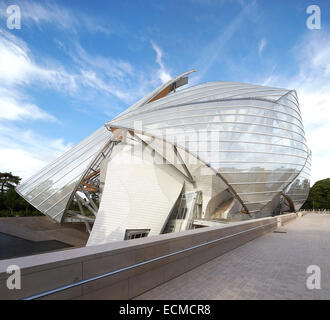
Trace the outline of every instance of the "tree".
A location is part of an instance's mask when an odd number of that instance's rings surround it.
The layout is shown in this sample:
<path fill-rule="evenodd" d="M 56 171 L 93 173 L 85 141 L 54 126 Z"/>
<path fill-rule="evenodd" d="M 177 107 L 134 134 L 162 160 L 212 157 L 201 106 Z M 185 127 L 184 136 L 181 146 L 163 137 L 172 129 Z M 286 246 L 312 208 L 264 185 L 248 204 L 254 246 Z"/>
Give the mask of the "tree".
<path fill-rule="evenodd" d="M 302 209 L 330 209 L 330 178 L 326 179 L 325 179 L 318 181 L 314 184 L 310 190 L 310 192 L 307 200 L 303 206 Z"/>
<path fill-rule="evenodd" d="M 11 215 L 14 216 L 14 211 L 18 204 L 18 201 L 20 196 L 18 195 L 13 187 L 10 187 L 7 192 L 6 195 L 4 202 L 6 208 L 10 210 Z"/>
<path fill-rule="evenodd" d="M 0 172 L 0 215 L 5 217 L 10 216 L 28 216 L 43 215 L 34 208 L 34 207 L 23 198 L 15 191 L 15 187 L 18 185 L 21 180 L 21 178 L 12 174 L 11 172 Z"/>
<path fill-rule="evenodd" d="M 11 172 L 7 172 L 3 173 L 0 172 L 0 191 L 2 195 L 8 191 L 8 189 L 13 188 L 15 188 L 19 183 L 21 179 L 19 176 L 14 176 Z"/>

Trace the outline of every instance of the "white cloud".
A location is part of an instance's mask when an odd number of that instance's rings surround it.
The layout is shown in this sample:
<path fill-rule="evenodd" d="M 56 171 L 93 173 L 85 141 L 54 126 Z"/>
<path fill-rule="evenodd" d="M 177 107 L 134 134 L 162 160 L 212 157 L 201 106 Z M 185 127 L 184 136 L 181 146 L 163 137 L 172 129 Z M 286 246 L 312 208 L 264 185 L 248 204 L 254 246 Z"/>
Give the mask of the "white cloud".
<path fill-rule="evenodd" d="M 75 52 L 70 52 L 72 59 L 79 65 L 84 67 L 88 66 L 94 69 L 99 70 L 117 80 L 121 81 L 125 80 L 127 76 L 131 76 L 134 72 L 134 68 L 129 62 L 118 59 L 115 59 L 94 54 L 93 56 L 87 53 L 78 42 L 74 42 Z"/>
<path fill-rule="evenodd" d="M 312 172 L 311 183 L 330 177 L 330 139 L 329 141 L 330 133 L 330 34 L 319 30 L 317 33 L 313 32 L 307 33 L 292 50 L 294 55 L 297 60 L 299 67 L 298 73 L 290 78 L 285 78 L 278 74 L 269 76 L 267 80 L 268 84 L 281 87 L 285 87 L 289 89 L 296 89 L 298 96 L 307 139 L 307 144 L 312 152 Z"/>
<path fill-rule="evenodd" d="M 264 38 L 262 38 L 260 42 L 258 47 L 258 51 L 259 55 L 261 55 L 263 51 L 267 44 L 267 40 Z"/>
<path fill-rule="evenodd" d="M 30 97 L 24 94 L 24 88 L 32 84 L 36 84 L 44 86 L 49 86 L 57 88 L 63 87 L 68 88 L 71 84 L 71 80 L 64 72 L 42 67 L 34 62 L 32 55 L 25 42 L 5 31 L 0 29 L 0 171 L 10 171 L 17 175 L 26 178 L 34 173 L 66 150 L 71 144 L 65 145 L 61 139 L 50 139 L 36 135 L 32 130 L 23 130 L 14 125 L 15 121 L 25 121 L 29 120 L 57 121 L 55 117 L 51 115 L 32 102 Z"/>
<path fill-rule="evenodd" d="M 138 82 L 134 81 L 135 87 L 128 91 L 129 77 L 135 77 L 133 67 L 128 62 L 121 60 L 116 60 L 99 56 L 91 56 L 78 44 L 74 43 L 74 52 L 70 52 L 69 55 L 74 63 L 73 71 L 68 71 L 61 65 L 53 61 L 51 66 L 45 66 L 35 62 L 32 54 L 26 43 L 4 30 L 0 29 L 0 88 L 14 89 L 18 92 L 18 88 L 20 88 L 35 84 L 69 94 L 75 97 L 82 98 L 81 92 L 87 93 L 85 88 L 94 89 L 101 92 L 110 94 L 126 102 L 132 102 L 132 99 L 141 98 L 137 95 L 141 91 Z M 18 109 L 18 103 L 13 103 L 12 94 L 10 99 L 5 99 L 2 95 L 2 102 L 12 105 L 16 105 L 16 108 L 11 108 L 11 110 Z M 24 104 L 31 111 L 34 109 L 33 104 Z M 92 94 L 91 89 L 88 94 Z M 5 108 L 3 104 L 1 109 Z M 10 113 L 10 109 L 6 112 Z"/>
<path fill-rule="evenodd" d="M 65 43 L 57 41 L 58 46 L 69 58 L 70 69 L 55 61 L 50 61 L 48 57 L 46 61 L 36 62 L 32 53 L 26 43 L 12 34 L 0 28 L 0 86 L 9 88 L 28 86 L 32 84 L 57 90 L 61 92 L 83 100 L 89 99 L 94 100 L 94 96 L 109 94 L 128 104 L 135 102 L 158 84 L 155 78 L 150 79 L 150 75 L 146 75 L 144 71 L 135 69 L 128 61 L 97 55 L 90 55 L 80 44 L 77 40 L 71 40 Z M 153 48 L 157 54 L 156 60 L 160 68 L 155 72 L 163 83 L 172 78 L 164 65 L 162 59 L 162 52 L 158 46 L 152 43 Z M 45 19 L 49 22 L 56 23 L 56 21 L 48 11 L 39 4 L 32 3 L 28 10 L 31 14 L 34 12 L 31 8 L 36 5 L 36 21 Z M 66 20 L 66 14 L 64 10 L 63 20 Z"/>
<path fill-rule="evenodd" d="M 80 98 L 88 96 L 92 101 L 96 95 L 112 95 L 127 104 L 135 102 L 145 95 L 157 85 L 159 81 L 154 78 L 150 79 L 150 74 L 146 74 L 145 71 L 136 68 L 128 61 L 117 59 L 107 56 L 97 55 L 88 53 L 81 45 L 78 40 L 73 40 L 65 44 L 61 42 L 57 41 L 59 46 L 71 59 L 75 66 L 76 72 L 72 76 L 75 82 L 77 89 L 72 92 L 72 95 Z M 161 74 L 162 78 L 166 77 L 166 71 L 164 67 L 165 76 Z M 151 73 L 152 74 L 160 72 L 156 71 Z M 90 89 L 88 91 L 84 90 L 86 88 Z M 81 96 L 82 89 L 84 94 Z M 114 105 L 110 107 L 116 108 Z M 106 114 L 109 111 L 105 110 Z"/>
<path fill-rule="evenodd" d="M 7 32 L 1 29 L 0 30 L 0 80 L 2 86 L 21 85 L 27 85 L 37 81 L 41 85 L 54 87 L 59 89 L 63 89 L 71 91 L 75 90 L 76 86 L 75 76 L 68 73 L 59 66 L 56 69 L 43 67 L 35 63 L 29 50 L 26 44 L 21 40 Z"/>
<path fill-rule="evenodd" d="M 132 65 L 127 61 L 96 55 L 91 56 L 76 40 L 73 44 L 74 50 L 69 50 L 65 48 L 64 49 L 69 55 L 79 68 L 79 73 L 75 78 L 78 84 L 84 86 L 95 89 L 104 93 L 110 94 L 127 103 L 131 103 L 135 99 L 139 98 L 139 90 L 136 86 L 140 85 L 138 81 L 134 81 L 135 86 L 131 91 L 129 88 L 130 81 L 137 77 Z"/>
<path fill-rule="evenodd" d="M 39 107 L 33 104 L 26 104 L 28 103 L 18 104 L 16 100 L 12 100 L 7 97 L 2 98 L 0 95 L 0 119 L 11 120 L 21 120 L 25 119 L 36 120 L 50 120 L 54 122 L 55 118 L 39 108 Z"/>
<path fill-rule="evenodd" d="M 9 90 L 0 86 L 0 120 L 36 120 L 53 121 L 57 121 L 55 117 L 46 112 L 33 103 L 29 102 L 28 98 L 23 96 L 17 91 L 12 88 Z"/>
<path fill-rule="evenodd" d="M 26 127 L 31 126 L 30 120 L 58 121 L 55 117 L 43 110 L 33 102 L 33 98 L 27 94 L 30 86 L 43 87 L 53 90 L 58 90 L 62 93 L 67 93 L 78 99 L 84 99 L 86 95 L 101 95 L 110 94 L 126 102 L 135 101 L 145 95 L 148 90 L 154 85 L 154 79 L 144 79 L 144 72 L 135 72 L 131 64 L 125 61 L 112 59 L 100 56 L 91 56 L 80 46 L 72 42 L 74 51 L 70 54 L 74 67 L 74 72 L 69 72 L 62 66 L 53 62 L 53 67 L 35 61 L 33 54 L 24 41 L 4 30 L 0 29 L 0 171 L 10 171 L 26 179 L 69 148 L 71 144 L 65 144 L 62 139 L 51 139 L 39 135 L 30 129 L 21 129 L 15 126 L 16 121 L 25 121 Z"/>
<path fill-rule="evenodd" d="M 71 80 L 62 76 L 60 72 L 43 68 L 34 63 L 29 50 L 25 43 L 9 33 L 0 29 L 0 120 L 37 120 L 56 121 L 55 117 L 51 115 L 30 101 L 29 97 L 25 96 L 22 92 L 22 87 L 37 82 L 43 85 L 59 86 L 65 84 L 66 88 L 70 87 Z"/>
<path fill-rule="evenodd" d="M 330 64 L 330 33 L 319 32 L 317 33 L 310 33 L 293 49 L 300 63 L 299 74 L 291 81 L 290 86 L 297 89 L 300 102 L 302 115 L 304 120 L 307 139 L 308 144 L 312 151 L 312 182 L 322 179 L 330 177 L 330 169 L 329 165 L 330 161 Z"/>
<path fill-rule="evenodd" d="M 20 88 L 33 82 L 38 82 L 44 85 L 49 83 L 58 85 L 59 76 L 55 76 L 52 70 L 47 70 L 40 67 L 34 63 L 30 56 L 30 53 L 25 43 L 7 32 L 0 29 L 0 120 L 37 120 L 56 121 L 55 117 L 43 110 L 35 104 L 31 102 L 29 98 L 22 94 Z M 66 83 L 68 85 L 67 81 L 61 81 Z"/>
<path fill-rule="evenodd" d="M 17 127 L 8 124 L 4 125 L 0 123 L 0 171 L 10 171 L 19 176 L 25 179 L 38 171 L 48 163 L 53 160 L 73 146 L 70 144 L 64 144 L 63 139 L 50 139 L 36 134 L 30 130 L 23 130 Z"/>
<path fill-rule="evenodd" d="M 26 179 L 30 177 L 47 164 L 46 162 L 36 158 L 35 155 L 25 151 L 22 149 L 10 149 L 0 148 L 0 152 L 2 156 L 0 158 L 0 167 L 2 172 L 11 172 L 15 175 L 17 175 L 24 179 Z M 22 165 L 24 162 L 24 166 Z"/>
<path fill-rule="evenodd" d="M 51 139 L 37 134 L 32 130 L 15 127 L 16 121 L 26 121 L 20 126 L 31 127 L 30 120 L 59 121 L 35 103 L 28 89 L 32 87 L 38 88 L 42 87 L 52 90 L 58 90 L 62 96 L 67 93 L 78 100 L 89 99 L 94 102 L 94 97 L 105 97 L 105 101 L 111 95 L 127 103 L 135 102 L 142 97 L 160 81 L 155 77 L 150 80 L 150 75 L 142 70 L 135 70 L 129 62 L 99 55 L 92 56 L 81 47 L 77 41 L 57 42 L 60 48 L 68 57 L 68 64 L 64 65 L 41 55 L 34 55 L 27 44 L 17 36 L 0 28 L 0 171 L 10 171 L 24 178 L 28 177 L 69 148 L 70 144 L 65 144 L 62 139 Z M 70 29 L 72 27 L 81 30 L 77 23 L 85 23 L 87 20 L 77 21 L 78 15 L 74 17 L 68 10 L 62 10 L 52 2 L 46 2 L 41 4 L 33 2 L 19 2 L 23 16 L 25 22 L 37 24 L 41 28 L 46 23 L 56 25 L 60 28 Z M 159 47 L 153 44 L 153 48 L 157 54 L 156 61 L 159 66 L 157 70 L 159 79 L 164 82 L 171 78 L 162 61 L 162 52 Z M 112 111 L 117 107 L 108 102 Z M 87 27 L 93 29 L 100 27 L 96 25 Z M 92 19 L 87 21 L 92 25 Z"/>
<path fill-rule="evenodd" d="M 152 41 L 151 40 L 152 47 L 156 53 L 156 61 L 160 68 L 158 71 L 158 75 L 163 84 L 164 83 L 168 81 L 172 78 L 168 71 L 166 69 L 163 63 L 162 58 L 163 54 L 160 48 Z"/>

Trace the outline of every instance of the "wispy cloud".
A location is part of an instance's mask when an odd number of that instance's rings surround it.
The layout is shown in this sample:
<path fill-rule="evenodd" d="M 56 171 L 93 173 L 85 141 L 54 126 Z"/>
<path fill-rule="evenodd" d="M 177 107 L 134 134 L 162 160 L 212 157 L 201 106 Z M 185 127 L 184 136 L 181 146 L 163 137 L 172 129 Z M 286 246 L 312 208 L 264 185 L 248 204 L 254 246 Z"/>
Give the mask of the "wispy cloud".
<path fill-rule="evenodd" d="M 71 143 L 65 143 L 63 139 L 51 139 L 37 134 L 35 129 L 30 125 L 31 129 L 22 130 L 21 127 L 31 121 L 50 121 L 55 122 L 62 121 L 41 108 L 30 93 L 30 88 L 40 88 L 59 92 L 61 97 L 68 95 L 76 101 L 92 101 L 94 106 L 95 101 L 105 101 L 104 106 L 97 106 L 106 114 L 110 114 L 115 111 L 119 112 L 116 101 L 120 101 L 126 104 L 132 103 L 141 98 L 156 85 L 155 78 L 150 79 L 144 70 L 135 68 L 127 61 L 99 55 L 92 55 L 80 45 L 76 36 L 64 43 L 58 42 L 59 47 L 68 56 L 65 65 L 54 59 L 35 52 L 27 43 L 12 33 L 0 28 L 0 154 L 3 155 L 0 160 L 0 170 L 11 171 L 25 178 L 37 171 L 46 164 L 68 149 Z M 36 17 L 29 18 L 37 23 L 56 23 L 57 16 L 43 10 L 38 4 L 36 8 Z M 167 72 L 163 64 L 161 50 L 157 56 L 160 68 L 155 70 L 154 74 L 161 70 L 160 76 L 161 80 L 166 80 Z M 64 21 L 63 28 L 70 27 Z"/>
<path fill-rule="evenodd" d="M 55 117 L 43 110 L 31 101 L 32 100 L 21 91 L 22 87 L 37 82 L 41 85 L 46 85 L 57 86 L 62 83 L 66 87 L 71 85 L 71 79 L 66 75 L 58 71 L 52 70 L 48 70 L 39 66 L 33 62 L 28 48 L 24 42 L 13 36 L 9 33 L 0 29 L 0 120 L 33 120 L 56 121 Z"/>
<path fill-rule="evenodd" d="M 84 48 L 77 42 L 74 42 L 75 52 L 72 57 L 79 65 L 83 66 L 86 64 L 93 68 L 100 69 L 105 73 L 117 80 L 122 80 L 129 76 L 133 74 L 134 70 L 133 66 L 129 62 L 119 59 L 114 59 L 110 57 L 106 57 L 99 55 L 93 55 L 88 54 Z"/>
<path fill-rule="evenodd" d="M 149 83 L 145 81 L 140 82 L 139 70 L 137 73 L 129 62 L 98 55 L 94 56 L 89 55 L 80 45 L 77 41 L 71 42 L 71 49 L 62 48 L 68 55 L 72 59 L 67 61 L 71 64 L 70 69 L 55 61 L 47 62 L 43 64 L 36 62 L 27 44 L 23 41 L 4 30 L 0 29 L 0 87 L 13 89 L 18 87 L 22 88 L 33 84 L 57 90 L 64 94 L 68 94 L 78 99 L 86 95 L 86 88 L 90 89 L 88 95 L 93 96 L 93 90 L 104 95 L 111 95 L 126 103 L 130 103 L 139 98 L 148 90 Z"/>
<path fill-rule="evenodd" d="M 152 41 L 151 42 L 152 47 L 156 53 L 156 61 L 159 66 L 158 74 L 161 81 L 164 83 L 168 81 L 172 78 L 168 71 L 166 69 L 162 60 L 163 54 L 163 53 L 159 47 Z"/>
<path fill-rule="evenodd" d="M 27 85 L 36 82 L 44 86 L 50 86 L 68 90 L 75 90 L 76 85 L 74 76 L 68 73 L 59 66 L 56 68 L 49 68 L 41 66 L 34 62 L 32 55 L 25 42 L 12 35 L 6 31 L 0 29 L 0 79 L 2 86 L 19 85 Z"/>
<path fill-rule="evenodd" d="M 42 3 L 28 0 L 16 0 L 14 4 L 19 5 L 21 10 L 22 20 L 24 24 L 30 26 L 35 25 L 42 29 L 45 25 L 50 26 L 60 29 L 64 29 L 67 31 L 76 33 L 79 30 L 87 30 L 90 32 L 101 32 L 107 34 L 111 34 L 111 28 L 108 22 L 101 21 L 91 17 L 78 11 L 73 12 L 67 8 L 66 8 L 51 0 L 42 1 Z M 13 2 L 4 1 L 0 3 L 0 15 L 5 16 L 6 8 Z"/>
<path fill-rule="evenodd" d="M 22 96 L 19 92 L 2 88 L 0 86 L 0 120 L 36 120 L 53 121 L 57 121 L 56 118 L 40 108 L 36 105 L 30 102 L 28 98 Z"/>
<path fill-rule="evenodd" d="M 72 48 L 64 48 L 64 49 L 75 63 L 78 70 L 75 78 L 80 85 L 87 87 L 92 88 L 105 94 L 109 94 L 121 100 L 126 103 L 130 103 L 136 97 L 131 90 L 128 90 L 129 85 L 136 76 L 135 70 L 129 62 L 119 59 L 114 59 L 110 57 L 106 57 L 99 55 L 91 55 L 82 47 L 78 41 L 72 41 Z"/>
<path fill-rule="evenodd" d="M 264 38 L 263 37 L 259 43 L 258 50 L 259 55 L 261 55 L 263 51 L 267 44 L 267 40 Z"/>
<path fill-rule="evenodd" d="M 32 84 L 57 86 L 59 81 L 66 86 L 71 82 L 66 76 L 62 76 L 61 72 L 44 68 L 35 63 L 29 50 L 25 42 L 5 31 L 0 29 L 0 138 L 0 167 L 1 171 L 11 171 L 23 177 L 27 177 L 45 165 L 47 162 L 67 149 L 62 140 L 58 139 L 53 140 L 38 136 L 31 130 L 23 130 L 15 126 L 16 121 L 48 121 L 55 122 L 59 121 L 55 117 L 36 105 L 28 95 L 24 94 L 24 88 Z"/>
<path fill-rule="evenodd" d="M 239 1 L 242 8 L 240 12 L 232 21 L 228 26 L 223 29 L 219 31 L 218 35 L 209 43 L 201 53 L 199 59 L 195 62 L 194 67 L 198 70 L 198 74 L 191 79 L 191 83 L 198 83 L 207 73 L 219 57 L 223 52 L 227 44 L 241 25 L 245 19 L 256 6 L 256 2 L 252 1 L 248 3 L 242 2 L 244 1 Z"/>
<path fill-rule="evenodd" d="M 23 130 L 13 125 L 5 125 L 0 123 L 0 154 L 2 155 L 0 158 L 0 165 L 1 171 L 10 171 L 24 178 L 27 178 L 51 161 L 70 148 L 72 144 L 65 144 L 62 139 L 50 139 L 36 134 L 30 130 Z"/>

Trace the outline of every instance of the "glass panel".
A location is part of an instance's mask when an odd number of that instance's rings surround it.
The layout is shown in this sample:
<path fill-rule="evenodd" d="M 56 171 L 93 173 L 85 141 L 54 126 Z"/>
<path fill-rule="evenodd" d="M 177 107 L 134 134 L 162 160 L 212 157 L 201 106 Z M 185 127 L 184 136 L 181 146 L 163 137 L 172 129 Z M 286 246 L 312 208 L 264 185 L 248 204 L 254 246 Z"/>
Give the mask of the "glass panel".
<path fill-rule="evenodd" d="M 291 200 L 293 200 L 295 207 L 296 210 L 299 210 L 305 201 L 307 199 L 310 187 L 310 171 L 305 166 L 304 168 L 295 180 L 286 188 L 285 193 L 289 196 Z"/>
<path fill-rule="evenodd" d="M 296 93 L 283 89 L 269 88 L 253 85 L 234 83 L 209 83 L 184 90 L 144 108 L 143 112 L 132 114 L 125 119 L 118 119 L 118 125 L 133 128 L 135 119 L 142 122 L 142 130 L 147 134 L 153 135 L 178 145 L 196 156 L 221 174 L 226 180 L 247 202 L 270 201 L 294 179 L 301 170 L 309 176 L 310 164 L 306 160 L 309 151 L 307 146 Z M 309 184 L 309 177 L 305 177 L 303 184 L 301 178 L 290 188 L 293 199 L 302 195 L 301 191 Z M 255 209 L 260 205 L 253 204 Z M 266 101 L 265 97 L 274 101 Z M 250 192 L 263 192 L 253 194 Z"/>
<path fill-rule="evenodd" d="M 111 132 L 104 127 L 101 128 L 55 161 L 43 169 L 25 182 L 18 186 L 17 190 L 23 197 L 39 210 L 52 218 L 58 222 L 60 222 L 68 201 L 77 183 L 91 162 L 96 156 L 101 149 L 107 144 L 111 136 Z"/>
<path fill-rule="evenodd" d="M 295 107 L 293 108 L 289 106 L 281 104 L 264 101 L 254 100 L 238 100 L 214 101 L 196 102 L 192 104 L 186 101 L 186 104 L 178 106 L 172 105 L 161 108 L 155 107 L 155 106 L 146 113 L 132 115 L 129 117 L 117 120 L 121 122 L 124 127 L 136 120 L 142 119 L 146 123 L 151 123 L 155 120 L 160 119 L 179 119 L 183 117 L 208 114 L 213 115 L 219 114 L 223 115 L 228 114 L 240 114 L 245 115 L 254 114 L 262 116 L 266 116 L 288 121 L 303 127 L 301 120 L 300 111 Z"/>

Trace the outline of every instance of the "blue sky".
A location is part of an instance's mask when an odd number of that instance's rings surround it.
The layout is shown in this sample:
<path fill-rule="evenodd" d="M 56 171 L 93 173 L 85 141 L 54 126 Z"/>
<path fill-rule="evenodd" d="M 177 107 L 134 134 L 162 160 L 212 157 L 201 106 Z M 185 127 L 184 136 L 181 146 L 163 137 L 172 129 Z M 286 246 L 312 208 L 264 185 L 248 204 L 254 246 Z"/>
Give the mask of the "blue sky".
<path fill-rule="evenodd" d="M 166 80 L 194 67 L 197 71 L 189 81 L 194 84 L 206 81 L 238 81 L 283 87 L 297 90 L 305 123 L 308 142 L 313 152 L 313 182 L 319 179 L 330 177 L 330 64 L 330 1 L 238 0 L 196 0 L 156 1 L 139 0 L 103 1 L 99 0 L 43 1 L 0 0 L 0 171 L 7 170 L 26 178 L 91 133 Z M 307 16 L 306 9 L 309 5 L 318 5 L 321 10 L 321 30 L 309 30 L 306 25 Z M 13 3 L 21 8 L 21 29 L 9 30 L 6 25 L 7 17 L 6 8 Z"/>

